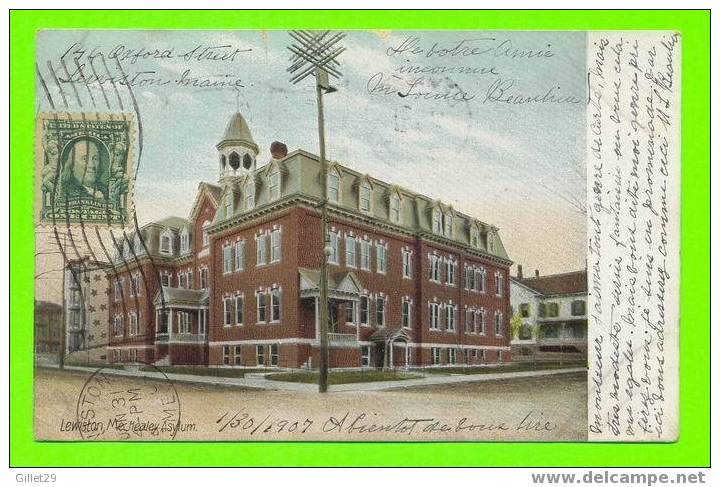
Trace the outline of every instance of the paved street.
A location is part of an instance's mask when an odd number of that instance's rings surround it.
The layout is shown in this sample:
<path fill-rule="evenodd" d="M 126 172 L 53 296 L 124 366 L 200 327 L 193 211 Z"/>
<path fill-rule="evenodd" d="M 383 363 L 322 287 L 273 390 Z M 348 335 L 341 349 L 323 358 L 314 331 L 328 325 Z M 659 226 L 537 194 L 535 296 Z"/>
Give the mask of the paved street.
<path fill-rule="evenodd" d="M 583 372 L 559 375 L 478 382 L 461 382 L 446 384 L 434 384 L 384 391 L 338 391 L 323 395 L 309 391 L 263 390 L 208 384 L 199 384 L 121 376 L 108 376 L 98 385 L 108 397 L 128 391 L 137 396 L 152 388 L 173 387 L 179 401 L 180 419 L 174 438 L 178 440 L 225 440 L 363 441 L 376 440 L 396 441 L 509 440 L 560 441 L 583 440 L 586 436 L 586 376 Z M 81 371 L 64 371 L 36 368 L 35 389 L 35 430 L 37 439 L 80 440 L 80 413 L 87 419 L 87 410 L 78 408 L 78 398 L 93 398 L 85 384 L 91 373 Z M 106 403 L 99 401 L 91 413 L 98 424 L 120 416 Z M 142 424 L 151 422 L 151 411 L 137 407 L 130 420 Z M 131 432 L 130 438 L 138 440 L 168 439 L 161 434 L 155 435 L 140 430 Z M 107 440 L 116 438 L 109 432 L 97 435 L 85 435 Z"/>

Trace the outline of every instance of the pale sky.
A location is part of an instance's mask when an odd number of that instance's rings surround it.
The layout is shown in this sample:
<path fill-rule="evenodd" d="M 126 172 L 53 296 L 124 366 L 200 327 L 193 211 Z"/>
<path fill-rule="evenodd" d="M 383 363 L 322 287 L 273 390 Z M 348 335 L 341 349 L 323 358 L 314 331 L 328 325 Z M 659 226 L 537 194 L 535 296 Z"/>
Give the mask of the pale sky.
<path fill-rule="evenodd" d="M 585 35 L 581 32 L 511 32 L 407 31 L 379 32 L 349 31 L 343 42 L 347 49 L 339 58 L 343 79 L 333 82 L 340 90 L 325 97 L 328 158 L 370 175 L 438 199 L 497 227 L 511 259 L 523 266 L 527 275 L 537 268 L 544 274 L 577 270 L 585 265 L 585 216 L 567 200 L 585 202 Z M 297 85 L 289 83 L 290 37 L 282 31 L 68 31 L 42 31 L 38 35 L 38 66 L 59 109 L 65 106 L 49 71 L 48 62 L 54 67 L 72 112 L 80 111 L 78 100 L 60 61 L 71 45 L 84 50 L 78 59 L 86 76 L 92 75 L 90 57 L 98 75 L 105 75 L 101 52 L 111 73 L 119 75 L 114 56 L 121 55 L 124 72 L 135 79 L 134 92 L 143 128 L 143 150 L 137 175 L 135 204 L 141 224 L 170 215 L 188 216 L 199 181 L 217 182 L 217 144 L 238 103 L 260 149 L 259 166 L 269 159 L 269 146 L 275 139 L 284 142 L 290 150 L 301 149 L 317 154 L 317 115 L 313 82 L 310 77 Z M 85 111 L 121 111 L 111 83 L 86 85 L 74 84 Z M 497 101 L 499 90 L 486 99 L 493 83 L 507 88 L 505 94 L 542 98 L 549 90 L 555 97 L 573 97 L 578 103 L 538 103 L 509 104 Z M 181 86 L 177 79 L 240 81 L 242 88 Z M 464 91 L 470 99 L 455 101 L 426 99 L 411 94 L 429 91 L 439 93 Z M 125 111 L 132 111 L 132 100 L 124 86 L 118 87 Z M 39 83 L 37 89 L 38 111 L 50 109 Z M 223 46 L 212 53 L 227 56 L 225 60 L 208 60 L 207 46 Z M 411 65 L 437 73 L 415 74 L 404 72 Z M 76 64 L 69 54 L 64 59 L 71 78 Z M 409 96 L 400 97 L 419 79 Z"/>

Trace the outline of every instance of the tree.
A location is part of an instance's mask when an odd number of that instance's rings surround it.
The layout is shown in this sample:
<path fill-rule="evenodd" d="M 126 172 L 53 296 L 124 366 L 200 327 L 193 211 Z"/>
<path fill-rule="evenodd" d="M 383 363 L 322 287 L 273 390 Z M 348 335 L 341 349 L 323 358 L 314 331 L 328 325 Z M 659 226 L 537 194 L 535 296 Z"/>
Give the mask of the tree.
<path fill-rule="evenodd" d="M 510 322 L 512 338 L 518 339 L 520 330 L 524 324 L 522 316 L 518 313 L 513 315 Z"/>

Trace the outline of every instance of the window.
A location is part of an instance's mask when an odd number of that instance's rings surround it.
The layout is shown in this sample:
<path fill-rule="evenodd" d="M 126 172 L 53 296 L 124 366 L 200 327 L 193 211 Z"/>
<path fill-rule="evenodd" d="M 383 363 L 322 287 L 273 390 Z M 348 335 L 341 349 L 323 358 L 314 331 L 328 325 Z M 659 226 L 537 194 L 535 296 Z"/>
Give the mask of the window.
<path fill-rule="evenodd" d="M 240 271 L 244 270 L 244 253 L 245 243 L 242 239 L 235 242 L 235 271 Z"/>
<path fill-rule="evenodd" d="M 545 303 L 539 303 L 538 308 L 538 316 L 543 318 L 546 317 L 547 313 L 547 307 Z"/>
<path fill-rule="evenodd" d="M 138 318 L 136 313 L 131 313 L 129 317 L 130 319 L 130 327 L 129 334 L 132 335 L 137 335 L 138 333 Z"/>
<path fill-rule="evenodd" d="M 359 206 L 360 210 L 364 212 L 370 212 L 371 206 L 371 198 L 372 190 L 369 182 L 365 181 L 360 185 Z"/>
<path fill-rule="evenodd" d="M 203 335 L 207 334 L 206 333 L 207 323 L 207 313 L 208 313 L 207 309 L 200 309 L 198 313 L 198 334 Z"/>
<path fill-rule="evenodd" d="M 194 289 L 193 271 L 192 270 L 188 270 L 186 273 L 187 277 L 187 285 L 189 289 Z"/>
<path fill-rule="evenodd" d="M 454 220 L 453 216 L 451 212 L 448 212 L 448 213 L 444 215 L 444 235 L 447 237 L 453 237 L 453 226 Z"/>
<path fill-rule="evenodd" d="M 482 335 L 486 335 L 486 326 L 485 313 L 484 309 L 481 309 L 477 311 L 476 310 L 475 323 L 474 327 L 476 332 L 478 332 Z"/>
<path fill-rule="evenodd" d="M 122 336 L 124 332 L 123 327 L 123 316 L 121 315 L 116 315 L 114 319 L 114 335 L 117 336 Z"/>
<path fill-rule="evenodd" d="M 346 236 L 346 266 L 355 268 L 357 266 L 356 261 L 356 240 L 354 236 Z"/>
<path fill-rule="evenodd" d="M 412 251 L 407 249 L 402 249 L 402 258 L 403 278 L 412 278 Z"/>
<path fill-rule="evenodd" d="M 361 349 L 361 366 L 365 367 L 370 366 L 370 347 L 368 346 L 362 346 Z"/>
<path fill-rule="evenodd" d="M 346 304 L 346 323 L 349 324 L 354 325 L 357 323 L 356 306 L 355 301 L 351 301 Z"/>
<path fill-rule="evenodd" d="M 379 243 L 379 241 L 376 245 L 376 272 L 384 274 L 387 272 L 387 244 Z"/>
<path fill-rule="evenodd" d="M 448 363 L 451 364 L 456 364 L 456 349 L 452 348 L 448 348 L 447 351 L 448 359 Z"/>
<path fill-rule="evenodd" d="M 370 271 L 370 242 L 367 240 L 362 240 L 360 245 L 361 247 L 361 269 Z"/>
<path fill-rule="evenodd" d="M 239 168 L 240 164 L 240 157 L 238 153 L 234 152 L 232 152 L 229 157 L 229 164 L 233 170 L 237 170 Z"/>
<path fill-rule="evenodd" d="M 571 305 L 571 312 L 573 316 L 581 316 L 586 314 L 586 304 L 584 300 L 574 300 Z"/>
<path fill-rule="evenodd" d="M 179 326 L 179 334 L 186 334 L 190 333 L 190 317 L 189 313 L 185 312 L 178 312 Z"/>
<path fill-rule="evenodd" d="M 273 289 L 270 293 L 271 301 L 271 305 L 270 309 L 271 313 L 270 320 L 272 322 L 279 322 L 281 318 L 281 304 L 280 289 Z"/>
<path fill-rule="evenodd" d="M 267 235 L 263 234 L 256 237 L 256 243 L 257 265 L 263 265 L 267 263 L 267 252 L 266 245 Z"/>
<path fill-rule="evenodd" d="M 273 229 L 271 233 L 271 262 L 279 262 L 281 259 L 281 229 Z"/>
<path fill-rule="evenodd" d="M 429 277 L 430 281 L 440 282 L 440 260 L 439 256 L 435 255 L 431 255 L 430 258 Z"/>
<path fill-rule="evenodd" d="M 232 246 L 226 244 L 223 248 L 223 274 L 231 273 L 233 269 L 233 263 Z"/>
<path fill-rule="evenodd" d="M 495 315 L 494 331 L 496 336 L 502 336 L 502 322 L 503 314 L 500 312 L 496 312 Z"/>
<path fill-rule="evenodd" d="M 263 292 L 257 292 L 257 323 L 263 323 L 267 322 L 267 295 Z"/>
<path fill-rule="evenodd" d="M 178 276 L 178 287 L 181 288 L 186 288 L 187 286 L 187 278 L 185 273 L 179 273 Z"/>
<path fill-rule="evenodd" d="M 254 208 L 255 204 L 255 187 L 254 182 L 251 180 L 246 183 L 244 188 L 245 200 L 245 211 L 250 210 Z"/>
<path fill-rule="evenodd" d="M 530 312 L 529 303 L 521 303 L 519 308 L 520 314 L 521 317 L 526 318 L 530 316 Z"/>
<path fill-rule="evenodd" d="M 231 297 L 226 297 L 223 299 L 224 309 L 224 326 L 230 326 L 233 322 L 233 301 Z"/>
<path fill-rule="evenodd" d="M 209 221 L 205 221 L 202 226 L 202 235 L 203 247 L 207 247 L 209 244 L 209 238 L 208 227 L 210 226 L 210 222 Z"/>
<path fill-rule="evenodd" d="M 366 326 L 368 325 L 369 321 L 368 322 L 369 316 L 369 298 L 366 296 L 360 296 L 360 324 Z"/>
<path fill-rule="evenodd" d="M 225 219 L 232 217 L 233 213 L 233 196 L 232 192 L 227 192 L 224 198 L 224 215 Z"/>
<path fill-rule="evenodd" d="M 439 303 L 429 303 L 429 310 L 430 330 L 439 330 L 439 321 L 440 307 Z"/>
<path fill-rule="evenodd" d="M 339 234 L 336 232 L 329 232 L 329 238 L 331 251 L 328 257 L 328 263 L 335 264 L 339 264 Z"/>
<path fill-rule="evenodd" d="M 479 230 L 476 225 L 472 225 L 470 228 L 470 245 L 476 248 L 479 248 L 480 244 L 479 235 Z"/>
<path fill-rule="evenodd" d="M 504 283 L 503 275 L 499 273 L 497 273 L 496 275 L 495 273 L 496 294 L 498 296 L 502 296 L 503 292 L 503 281 Z"/>
<path fill-rule="evenodd" d="M 265 353 L 264 346 L 262 345 L 257 345 L 256 348 L 257 365 L 260 366 L 264 366 L 265 364 Z"/>
<path fill-rule="evenodd" d="M 474 319 L 475 313 L 473 308 L 466 308 L 465 313 L 464 331 L 466 334 L 470 334 L 474 333 Z"/>
<path fill-rule="evenodd" d="M 170 235 L 165 234 L 161 236 L 160 247 L 160 252 L 166 254 L 170 254 L 171 252 L 171 239 Z"/>
<path fill-rule="evenodd" d="M 476 269 L 475 268 L 476 278 L 476 290 L 480 292 L 485 292 L 486 285 L 486 270 L 481 267 Z"/>
<path fill-rule="evenodd" d="M 447 318 L 446 325 L 447 331 L 451 332 L 455 332 L 456 326 L 455 328 L 456 320 L 456 306 L 451 304 L 446 307 Z"/>
<path fill-rule="evenodd" d="M 226 365 L 230 365 L 230 346 L 225 345 L 224 347 L 223 345 L 223 364 Z"/>
<path fill-rule="evenodd" d="M 165 271 L 164 270 L 161 274 L 161 285 L 166 287 L 170 286 L 170 276 L 169 272 Z"/>
<path fill-rule="evenodd" d="M 446 284 L 454 286 L 455 284 L 455 276 L 457 265 L 457 261 L 448 260 L 446 264 Z"/>
<path fill-rule="evenodd" d="M 187 252 L 189 249 L 189 235 L 187 229 L 188 228 L 184 228 L 181 234 L 180 240 L 181 252 Z"/>
<path fill-rule="evenodd" d="M 271 344 L 269 348 L 270 348 L 270 366 L 275 367 L 277 367 L 279 363 L 279 345 L 277 344 Z"/>
<path fill-rule="evenodd" d="M 441 360 L 440 359 L 440 348 L 436 347 L 432 347 L 431 350 L 432 357 L 432 361 L 433 365 L 439 365 Z"/>
<path fill-rule="evenodd" d="M 120 279 L 118 279 L 114 281 L 114 297 L 115 301 L 120 301 L 122 298 L 122 293 L 123 281 Z"/>
<path fill-rule="evenodd" d="M 235 295 L 235 325 L 242 325 L 244 322 L 244 295 Z"/>
<path fill-rule="evenodd" d="M 402 300 L 402 326 L 405 328 L 411 328 L 411 302 L 407 300 Z"/>
<path fill-rule="evenodd" d="M 200 269 L 200 289 L 204 290 L 209 288 L 208 287 L 208 269 L 204 267 Z"/>
<path fill-rule="evenodd" d="M 442 214 L 439 209 L 435 208 L 432 212 L 432 231 L 437 234 L 442 234 Z"/>
<path fill-rule="evenodd" d="M 382 296 L 377 298 L 376 305 L 376 325 L 379 327 L 384 327 L 385 323 L 386 297 Z"/>
<path fill-rule="evenodd" d="M 390 207 L 389 209 L 390 221 L 394 223 L 400 223 L 400 214 L 401 216 L 400 209 L 401 201 L 399 195 L 393 194 L 390 199 Z"/>
<path fill-rule="evenodd" d="M 242 348 L 240 345 L 236 345 L 235 347 L 234 345 L 234 365 L 242 365 Z"/>
<path fill-rule="evenodd" d="M 139 285 L 140 287 L 139 280 L 139 275 L 136 274 L 131 277 L 131 296 L 138 296 L 139 292 Z"/>
<path fill-rule="evenodd" d="M 559 313 L 559 307 L 558 303 L 552 302 L 548 303 L 546 303 L 546 316 L 549 317 L 558 317 Z"/>
<path fill-rule="evenodd" d="M 339 203 L 340 199 L 340 179 L 339 174 L 333 170 L 328 173 L 327 178 L 327 192 L 329 201 L 335 203 Z"/>
<path fill-rule="evenodd" d="M 269 175 L 268 180 L 269 192 L 271 201 L 274 201 L 280 198 L 281 191 L 280 190 L 280 173 L 278 169 L 274 169 Z"/>

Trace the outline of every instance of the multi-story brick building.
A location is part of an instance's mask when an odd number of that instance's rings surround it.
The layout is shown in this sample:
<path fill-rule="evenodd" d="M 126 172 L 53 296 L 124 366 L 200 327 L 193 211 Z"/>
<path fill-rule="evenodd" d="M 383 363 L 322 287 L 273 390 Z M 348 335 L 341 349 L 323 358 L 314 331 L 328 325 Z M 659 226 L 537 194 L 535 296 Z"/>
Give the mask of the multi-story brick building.
<path fill-rule="evenodd" d="M 359 367 L 496 363 L 509 360 L 509 261 L 496 227 L 454 210 L 451 206 L 334 162 L 324 176 L 317 157 L 299 149 L 288 154 L 284 144 L 272 143 L 270 161 L 257 168 L 259 151 L 241 114 L 234 114 L 218 147 L 219 185 L 201 183 L 189 218 L 172 217 L 148 225 L 118 244 L 119 250 L 112 272 L 110 359 L 176 364 L 195 363 L 222 366 L 316 367 L 319 358 L 318 287 L 323 237 L 320 232 L 321 177 L 327 177 L 331 251 L 329 269 L 329 336 L 331 367 Z"/>

